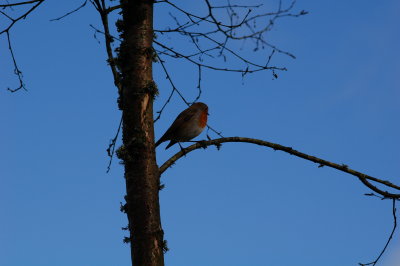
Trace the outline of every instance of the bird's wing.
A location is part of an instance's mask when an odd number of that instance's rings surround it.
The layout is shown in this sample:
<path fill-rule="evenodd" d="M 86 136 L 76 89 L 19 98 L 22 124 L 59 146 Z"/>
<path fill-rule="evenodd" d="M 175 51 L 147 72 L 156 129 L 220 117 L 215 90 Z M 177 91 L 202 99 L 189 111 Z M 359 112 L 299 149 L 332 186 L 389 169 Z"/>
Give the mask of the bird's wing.
<path fill-rule="evenodd" d="M 186 110 L 178 115 L 178 116 L 172 124 L 165 134 L 166 135 L 168 134 L 166 133 L 174 132 L 179 129 L 182 125 L 186 124 L 186 122 L 191 120 L 195 115 L 196 114 L 196 110 L 190 108 Z"/>
<path fill-rule="evenodd" d="M 178 130 L 183 125 L 188 121 L 191 120 L 196 113 L 196 110 L 194 109 L 188 108 L 179 114 L 172 124 L 160 139 L 157 141 L 156 146 L 157 146 L 161 143 L 167 140 L 170 140 L 172 136 L 171 135 Z"/>

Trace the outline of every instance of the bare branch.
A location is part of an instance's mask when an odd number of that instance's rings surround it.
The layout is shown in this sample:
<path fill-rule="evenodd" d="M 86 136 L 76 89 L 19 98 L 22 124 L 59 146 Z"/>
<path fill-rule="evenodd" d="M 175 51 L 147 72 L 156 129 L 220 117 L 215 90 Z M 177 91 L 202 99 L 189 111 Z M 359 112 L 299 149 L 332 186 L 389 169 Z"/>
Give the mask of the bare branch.
<path fill-rule="evenodd" d="M 395 208 L 396 199 L 392 198 L 392 206 L 393 224 L 393 228 L 389 237 L 384 247 L 377 258 L 372 262 L 368 263 L 359 263 L 360 266 L 375 265 L 377 264 L 379 260 L 382 256 L 386 250 L 390 242 L 391 241 L 397 226 L 396 207 Z"/>
<path fill-rule="evenodd" d="M 86 6 L 87 2 L 87 0 L 85 0 L 80 6 L 73 10 L 57 18 L 52 19 L 49 21 L 55 21 L 60 20 L 78 11 L 84 7 Z"/>
<path fill-rule="evenodd" d="M 14 19 L 10 17 L 8 17 L 11 21 L 11 22 L 4 30 L 0 31 L 0 35 L 7 32 L 12 28 L 14 24 L 18 22 L 19 20 L 24 19 L 33 11 L 41 4 L 42 4 L 44 0 L 39 0 L 35 1 L 30 1 L 22 3 L 19 4 L 22 4 L 37 3 L 33 6 L 27 11 L 17 18 Z"/>
<path fill-rule="evenodd" d="M 159 42 L 154 40 L 154 43 L 163 48 L 169 52 L 173 54 L 171 55 L 176 58 L 182 58 L 198 66 L 199 66 L 210 69 L 219 71 L 234 72 L 243 73 L 241 74 L 253 73 L 258 72 L 264 70 L 278 70 L 285 71 L 288 69 L 279 67 L 259 66 L 255 65 L 257 64 L 251 64 L 257 66 L 256 68 L 249 68 L 249 66 L 244 69 L 223 68 L 210 65 L 199 62 L 191 58 L 194 55 L 185 55 L 181 53 L 178 52 L 172 48 L 169 47 Z"/>
<path fill-rule="evenodd" d="M 17 64 L 13 50 L 11 43 L 9 30 L 8 32 L 7 30 L 6 35 L 7 35 L 8 47 L 9 50 L 13 61 L 14 67 L 14 74 L 18 77 L 19 83 L 19 87 L 18 87 L 15 89 L 7 88 L 7 90 L 11 92 L 15 92 L 21 89 L 27 90 L 23 81 L 23 77 L 22 73 Z"/>
<path fill-rule="evenodd" d="M 241 142 L 250 143 L 271 148 L 275 150 L 280 150 L 286 152 L 290 154 L 313 162 L 319 164 L 319 167 L 326 166 L 333 168 L 352 175 L 358 177 L 364 184 L 369 183 L 367 180 L 370 180 L 398 190 L 400 190 L 400 186 L 395 185 L 388 181 L 379 179 L 351 169 L 345 164 L 338 164 L 325 160 L 294 150 L 293 148 L 284 146 L 270 142 L 257 139 L 241 137 L 228 137 L 226 138 L 222 138 L 211 140 L 205 141 L 201 141 L 186 148 L 177 153 L 169 159 L 159 168 L 160 174 L 164 172 L 168 168 L 174 164 L 178 159 L 190 152 L 194 150 L 207 147 L 211 145 L 217 146 L 217 147 L 226 142 Z M 376 191 L 374 185 L 367 186 L 372 189 L 376 192 L 386 197 L 400 199 L 400 194 L 394 194 L 384 191 L 380 190 Z"/>
<path fill-rule="evenodd" d="M 268 12 L 255 12 L 263 5 L 234 5 L 228 0 L 226 5 L 214 5 L 208 0 L 203 0 L 206 9 L 206 13 L 201 15 L 190 12 L 167 0 L 157 2 L 166 4 L 183 17 L 187 21 L 182 21 L 176 16 L 170 12 L 169 13 L 176 24 L 176 28 L 159 29 L 153 30 L 162 36 L 165 34 L 177 34 L 186 37 L 194 45 L 195 53 L 190 54 L 178 50 L 172 47 L 167 40 L 154 40 L 156 51 L 160 54 L 165 55 L 174 59 L 183 59 L 197 66 L 200 70 L 204 68 L 218 71 L 233 72 L 240 73 L 243 77 L 248 74 L 268 70 L 272 72 L 273 78 L 278 78 L 277 71 L 286 71 L 286 68 L 274 66 L 271 64 L 273 53 L 280 53 L 295 59 L 294 55 L 277 47 L 264 39 L 264 34 L 272 29 L 278 19 L 285 17 L 298 17 L 308 13 L 303 11 L 291 13 L 295 6 L 296 0 L 291 1 L 287 7 L 283 8 L 280 1 L 276 11 Z M 258 56 L 263 62 L 259 63 L 245 58 L 238 52 L 233 44 L 234 41 L 245 41 L 248 40 L 254 42 L 255 46 L 254 51 L 267 48 L 271 50 L 264 56 Z M 234 68 L 226 67 L 226 62 L 230 57 L 243 63 L 243 68 Z M 221 57 L 225 60 L 220 66 L 213 62 L 204 61 L 203 56 L 210 58 Z M 227 16 L 219 11 L 225 9 L 229 16 Z M 223 19 L 217 18 L 221 14 Z M 201 88 L 199 92 L 201 95 Z"/>
<path fill-rule="evenodd" d="M 19 85 L 16 89 L 7 88 L 8 91 L 13 92 L 19 91 L 21 89 L 27 90 L 23 81 L 23 75 L 21 71 L 18 66 L 12 46 L 10 35 L 10 31 L 15 24 L 19 21 L 25 18 L 41 4 L 42 4 L 44 0 L 32 0 L 34 1 L 29 1 L 14 3 L 10 4 L 0 5 L 3 9 L 7 7 L 19 6 L 24 5 L 34 4 L 33 6 L 17 18 L 14 18 L 2 11 L 0 13 L 12 22 L 6 27 L 2 30 L 0 28 L 0 35 L 5 33 L 7 37 L 8 47 L 13 62 L 14 68 L 14 74 L 18 77 Z"/>
<path fill-rule="evenodd" d="M 203 68 L 219 71 L 232 72 L 240 73 L 243 77 L 248 74 L 266 70 L 271 70 L 274 78 L 278 78 L 276 71 L 286 71 L 286 68 L 273 66 L 271 64 L 272 58 L 276 52 L 295 58 L 293 54 L 282 50 L 263 39 L 263 33 L 271 30 L 274 25 L 276 20 L 283 17 L 295 17 L 304 15 L 308 12 L 303 11 L 296 13 L 290 13 L 297 1 L 293 0 L 287 8 L 282 8 L 281 1 L 277 10 L 272 12 L 257 13 L 253 11 L 263 5 L 232 5 L 229 0 L 227 5 L 213 6 L 209 0 L 204 0 L 208 12 L 204 15 L 200 15 L 190 12 L 167 0 L 157 2 L 167 4 L 184 17 L 187 21 L 180 21 L 177 16 L 169 12 L 169 14 L 176 23 L 176 28 L 159 29 L 154 30 L 162 36 L 165 34 L 178 34 L 187 37 L 193 45 L 196 52 L 191 54 L 181 52 L 174 48 L 165 41 L 154 40 L 155 49 L 158 55 L 164 55 L 174 59 L 183 59 L 197 66 L 198 70 L 198 85 L 199 93 L 195 100 L 196 101 L 201 97 L 201 76 Z M 259 46 L 271 48 L 270 52 L 266 54 L 264 58 L 265 62 L 260 64 L 245 58 L 233 49 L 228 46 L 229 40 L 238 41 L 250 40 L 255 42 L 256 46 L 255 51 L 259 50 Z M 203 55 L 208 58 L 223 57 L 224 61 L 227 61 L 227 55 L 243 63 L 243 68 L 232 68 L 226 67 L 224 62 L 223 67 L 203 61 Z M 226 22 L 218 19 L 216 15 L 218 15 L 217 9 L 226 9 L 228 13 L 228 19 Z M 266 20 L 266 25 L 257 30 L 252 26 L 260 19 Z M 162 111 L 169 102 L 175 90 L 172 90 L 161 110 Z M 207 128 L 222 137 L 221 133 L 210 127 Z M 241 35 L 236 35 L 235 30 L 240 29 Z M 159 114 L 156 118 L 156 121 L 160 118 Z M 242 14 L 241 18 L 236 14 Z M 236 13 L 236 9 L 241 10 Z M 170 79 L 169 74 L 166 79 Z"/>
<path fill-rule="evenodd" d="M 201 84 L 202 76 L 202 70 L 201 66 L 198 66 L 198 85 L 197 83 L 198 94 L 194 101 L 192 102 L 195 102 L 200 99 L 202 92 Z"/>
<path fill-rule="evenodd" d="M 17 2 L 18 3 L 4 4 L 0 5 L 0 8 L 12 7 L 14 6 L 25 5 L 34 3 L 39 2 L 45 1 L 43 0 L 31 0 L 33 1 Z"/>
<path fill-rule="evenodd" d="M 107 151 L 107 155 L 110 157 L 109 164 L 108 164 L 106 173 L 110 173 L 108 172 L 110 171 L 113 158 L 115 152 L 116 142 L 118 138 L 122 125 L 123 120 L 121 115 L 121 117 L 120 122 L 116 133 L 114 138 L 111 140 L 109 145 L 106 151 Z"/>
<path fill-rule="evenodd" d="M 213 24 L 217 25 L 218 27 L 222 27 L 230 29 L 237 28 L 241 26 L 246 20 L 252 9 L 248 9 L 248 11 L 244 18 L 243 18 L 242 22 L 235 24 L 231 25 L 223 23 L 215 19 L 215 18 L 212 13 L 212 7 L 208 0 L 205 0 L 207 5 L 209 9 L 209 14 L 206 16 L 202 16 L 196 15 L 185 10 L 172 3 L 171 2 L 166 0 L 167 1 L 162 1 L 166 3 L 167 3 L 174 8 L 187 16 L 190 20 L 196 24 L 197 24 L 201 21 L 204 21 Z M 198 19 L 200 21 L 195 21 L 194 19 Z M 247 8 L 249 7 L 242 6 L 243 9 L 243 7 Z"/>
<path fill-rule="evenodd" d="M 170 101 L 175 91 L 176 92 L 177 92 L 180 97 L 188 107 L 190 104 L 184 97 L 174 84 L 170 75 L 168 72 L 163 60 L 161 58 L 158 54 L 159 53 L 155 52 L 158 59 L 166 75 L 166 77 L 170 83 L 172 87 L 172 90 L 169 96 L 166 101 L 163 105 L 161 109 L 155 113 L 158 113 L 157 117 L 154 120 L 154 122 L 158 121 L 161 117 L 163 111 L 167 105 Z"/>
<path fill-rule="evenodd" d="M 122 87 L 121 85 L 119 72 L 118 72 L 111 45 L 114 39 L 114 37 L 110 34 L 108 22 L 108 14 L 106 6 L 104 0 L 91 0 L 91 2 L 99 13 L 100 14 L 104 30 L 105 42 L 108 59 L 109 60 L 107 60 L 110 66 L 113 76 L 115 85 L 118 89 L 120 93 Z M 122 95 L 121 92 L 120 95 Z"/>
<path fill-rule="evenodd" d="M 385 198 L 399 198 L 399 196 L 400 194 L 393 194 L 386 191 L 384 191 L 373 185 L 364 178 L 360 178 L 362 177 L 359 178 L 362 183 L 372 190 L 381 195 Z"/>
<path fill-rule="evenodd" d="M 112 12 L 116 10 L 121 8 L 121 5 L 118 5 L 110 7 L 105 10 L 107 14 Z"/>
<path fill-rule="evenodd" d="M 212 127 L 209 125 L 207 125 L 207 137 L 210 141 L 211 139 L 208 134 L 209 130 L 210 130 L 216 134 L 220 137 L 223 138 L 222 132 L 216 130 Z"/>

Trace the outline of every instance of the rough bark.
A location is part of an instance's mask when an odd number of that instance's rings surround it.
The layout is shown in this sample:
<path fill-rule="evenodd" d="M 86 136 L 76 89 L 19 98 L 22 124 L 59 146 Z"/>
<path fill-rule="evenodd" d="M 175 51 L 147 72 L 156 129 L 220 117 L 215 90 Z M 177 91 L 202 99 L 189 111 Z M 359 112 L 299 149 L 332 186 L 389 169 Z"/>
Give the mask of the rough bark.
<path fill-rule="evenodd" d="M 119 152 L 120 157 L 124 163 L 127 194 L 125 198 L 126 204 L 123 209 L 127 213 L 129 225 L 132 261 L 133 266 L 157 266 L 164 265 L 163 256 L 163 232 L 161 226 L 159 200 L 159 172 L 156 163 L 154 144 L 153 100 L 156 90 L 152 77 L 153 2 L 146 0 L 131 1 L 127 0 L 121 0 L 122 14 L 122 19 L 116 23 L 121 34 L 122 42 L 119 50 L 118 63 L 121 75 L 121 87 L 119 103 L 123 113 L 123 145 Z"/>

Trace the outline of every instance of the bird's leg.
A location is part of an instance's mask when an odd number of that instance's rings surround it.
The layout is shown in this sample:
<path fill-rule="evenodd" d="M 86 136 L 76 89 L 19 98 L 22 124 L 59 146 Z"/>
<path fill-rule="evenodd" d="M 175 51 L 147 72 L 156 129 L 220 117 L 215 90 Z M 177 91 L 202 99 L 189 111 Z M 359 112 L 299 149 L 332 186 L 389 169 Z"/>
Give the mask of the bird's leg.
<path fill-rule="evenodd" d="M 180 142 L 178 142 L 179 147 L 180 145 L 181 152 L 182 152 L 184 156 L 186 156 L 186 152 L 184 148 L 182 146 Z"/>

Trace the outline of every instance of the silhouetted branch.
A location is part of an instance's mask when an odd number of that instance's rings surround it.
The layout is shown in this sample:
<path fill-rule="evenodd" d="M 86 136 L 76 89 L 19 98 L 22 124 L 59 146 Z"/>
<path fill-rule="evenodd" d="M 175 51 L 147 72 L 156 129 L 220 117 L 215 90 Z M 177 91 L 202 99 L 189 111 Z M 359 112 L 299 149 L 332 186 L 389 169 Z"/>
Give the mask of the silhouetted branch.
<path fill-rule="evenodd" d="M 86 6 L 87 2 L 87 0 L 85 0 L 80 6 L 73 10 L 57 18 L 52 19 L 49 21 L 55 21 L 60 20 L 78 11 L 84 7 Z"/>
<path fill-rule="evenodd" d="M 158 114 L 156 118 L 155 117 L 154 122 L 158 121 L 160 118 L 162 113 L 167 105 L 170 101 L 175 91 L 176 92 L 177 92 L 180 97 L 188 107 L 190 104 L 176 87 L 164 63 L 164 62 L 159 55 L 157 51 L 155 51 L 158 61 L 156 62 L 160 62 L 161 65 L 166 75 L 166 77 L 170 83 L 172 88 L 170 95 L 168 96 L 166 101 L 163 105 L 160 110 L 156 112 Z M 201 66 L 199 66 L 198 75 L 199 75 L 198 80 L 198 86 L 199 93 L 198 95 L 193 102 L 195 102 L 200 98 L 201 92 Z M 223 137 L 220 132 L 217 131 L 213 128 L 208 125 L 207 126 L 207 130 L 210 130 L 217 134 L 218 136 Z"/>
<path fill-rule="evenodd" d="M 17 63 L 11 41 L 10 35 L 10 31 L 15 24 L 20 20 L 24 19 L 41 4 L 42 4 L 44 0 L 35 0 L 31 1 L 27 1 L 14 3 L 4 4 L 0 5 L 0 8 L 5 9 L 8 7 L 11 8 L 17 6 L 29 5 L 34 4 L 26 11 L 16 18 L 14 18 L 8 14 L 4 11 L 0 11 L 0 14 L 4 16 L 9 20 L 10 20 L 10 24 L 2 29 L 0 29 L 0 35 L 6 34 L 8 46 L 9 51 L 12 58 L 13 63 L 14 67 L 14 74 L 18 77 L 19 85 L 16 89 L 7 88 L 8 91 L 13 92 L 19 91 L 21 89 L 27 90 L 23 81 L 23 75 Z"/>
<path fill-rule="evenodd" d="M 216 134 L 220 137 L 223 138 L 222 132 L 220 132 L 216 130 L 212 127 L 208 125 L 207 126 L 207 137 L 210 141 L 211 139 L 208 134 L 209 129 L 210 130 Z"/>
<path fill-rule="evenodd" d="M 226 142 L 241 142 L 250 143 L 258 145 L 265 146 L 271 148 L 275 150 L 280 150 L 286 152 L 290 154 L 313 162 L 319 164 L 319 167 L 323 166 L 327 166 L 347 173 L 357 177 L 366 185 L 371 189 L 382 196 L 399 199 L 400 198 L 400 194 L 395 194 L 383 191 L 370 184 L 368 180 L 376 182 L 395 189 L 400 190 L 400 186 L 395 185 L 388 181 L 379 179 L 351 169 L 345 164 L 338 164 L 325 160 L 294 150 L 293 148 L 284 146 L 270 142 L 257 139 L 241 137 L 229 137 L 225 138 L 221 138 L 212 140 L 205 141 L 201 141 L 186 148 L 177 153 L 165 162 L 159 169 L 161 174 L 168 168 L 172 165 L 180 158 L 190 152 L 194 150 L 207 147 L 211 145 L 217 146 L 217 147 Z"/>
<path fill-rule="evenodd" d="M 105 10 L 107 14 L 112 12 L 116 10 L 121 8 L 121 5 L 118 5 L 110 7 Z"/>
<path fill-rule="evenodd" d="M 359 263 L 360 266 L 374 265 L 378 264 L 377 263 L 384 253 L 390 242 L 391 241 L 397 226 L 396 208 L 395 203 L 396 203 L 396 199 L 394 198 L 392 198 L 392 206 L 393 224 L 393 228 L 389 237 L 384 247 L 377 258 L 372 262 L 368 263 Z"/>
<path fill-rule="evenodd" d="M 100 34 L 105 36 L 105 32 L 100 30 L 93 25 L 91 24 L 88 25 L 95 31 L 95 36 L 97 33 L 101 33 Z M 116 37 L 115 36 L 110 34 L 110 36 L 114 41 L 116 40 L 120 42 L 123 41 L 120 38 Z M 98 38 L 96 37 L 95 37 L 96 39 Z"/>
<path fill-rule="evenodd" d="M 195 102 L 200 99 L 202 91 L 201 85 L 202 75 L 202 70 L 201 66 L 198 66 L 198 85 L 197 83 L 198 94 L 194 100 L 193 102 Z"/>
<path fill-rule="evenodd" d="M 4 4 L 0 5 L 0 8 L 3 8 L 17 6 L 31 4 L 39 2 L 43 2 L 45 0 L 31 0 L 33 1 L 28 1 L 13 3 Z"/>
<path fill-rule="evenodd" d="M 209 0 L 203 0 L 208 10 L 208 14 L 204 16 L 197 15 L 187 11 L 168 1 L 163 1 L 187 17 L 188 21 L 184 23 L 180 23 L 175 19 L 178 26 L 177 30 L 184 31 L 188 30 L 188 28 L 195 27 L 205 23 L 207 26 L 215 29 L 203 33 L 207 35 L 219 33 L 224 35 L 228 38 L 234 40 L 241 40 L 250 39 L 255 41 L 258 46 L 263 38 L 263 34 L 271 30 L 275 24 L 277 19 L 285 17 L 297 17 L 305 15 L 309 13 L 303 10 L 296 13 L 290 13 L 297 1 L 292 1 L 287 8 L 282 8 L 282 4 L 280 1 L 277 11 L 251 15 L 250 14 L 255 13 L 254 10 L 258 10 L 262 5 L 232 5 L 229 0 L 227 5 L 219 6 L 213 6 Z M 223 22 L 217 18 L 214 9 L 218 10 L 223 8 L 227 10 L 229 23 Z M 255 30 L 255 22 L 259 20 L 261 18 L 261 24 L 265 22 L 267 23 L 261 29 Z M 244 27 L 251 31 L 247 33 L 241 29 L 242 35 L 237 35 L 235 31 Z M 246 10 L 244 14 L 243 11 L 238 12 L 234 11 L 239 8 L 241 10 Z M 238 14 L 243 14 L 241 18 Z M 170 30 L 170 32 L 174 32 L 174 30 Z M 270 17 L 269 20 L 265 18 Z"/>
<path fill-rule="evenodd" d="M 209 0 L 199 2 L 204 5 L 193 11 L 186 10 L 180 6 L 179 2 L 175 3 L 168 0 L 161 0 L 156 2 L 164 5 L 159 8 L 165 9 L 176 24 L 174 28 L 168 26 L 164 29 L 154 29 L 161 39 L 153 40 L 154 48 L 158 55 L 166 56 L 175 59 L 183 59 L 198 67 L 198 84 L 201 84 L 201 70 L 208 69 L 219 71 L 240 73 L 243 77 L 247 74 L 270 70 L 274 79 L 278 77 L 278 71 L 286 71 L 286 67 L 279 67 L 272 64 L 273 55 L 279 53 L 295 59 L 294 55 L 277 47 L 265 40 L 265 33 L 271 30 L 278 20 L 284 17 L 298 17 L 308 13 L 305 11 L 293 12 L 296 0 L 290 2 L 288 6 L 283 8 L 281 0 L 275 11 L 265 12 L 261 10 L 262 5 L 250 5 L 234 4 L 229 0 L 224 4 L 215 5 Z M 264 55 L 255 57 L 262 63 L 243 57 L 234 42 L 252 41 L 255 45 L 254 52 L 267 48 L 271 50 Z M 192 53 L 174 48 L 169 42 L 173 34 L 183 36 L 192 43 L 194 52 Z M 242 63 L 242 67 L 229 67 L 225 62 L 231 58 Z M 215 59 L 220 57 L 224 60 L 220 65 L 210 59 Z M 199 100 L 202 92 L 198 85 L 199 93 L 195 100 Z M 166 103 L 167 105 L 174 91 L 172 91 Z M 166 35 L 165 40 L 160 37 Z M 157 115 L 156 119 L 161 118 Z"/>
<path fill-rule="evenodd" d="M 41 4 L 42 4 L 44 0 L 39 0 L 35 1 L 31 1 L 16 3 L 14 4 L 0 5 L 0 7 L 7 7 L 9 6 L 24 5 L 26 4 L 37 3 L 31 7 L 31 8 L 15 19 L 8 15 L 7 14 L 7 18 L 11 20 L 11 22 L 7 27 L 0 31 L 0 35 L 9 31 L 13 26 L 16 23 L 22 19 L 24 19 Z"/>
<path fill-rule="evenodd" d="M 100 15 L 102 22 L 104 30 L 105 42 L 108 59 L 107 61 L 111 69 L 113 76 L 115 85 L 118 89 L 120 93 L 121 88 L 120 75 L 117 69 L 111 45 L 115 38 L 111 35 L 109 30 L 108 15 L 107 8 L 104 0 L 90 0 L 93 5 Z M 118 95 L 122 95 L 121 93 Z"/>
<path fill-rule="evenodd" d="M 279 70 L 284 71 L 288 70 L 286 68 L 276 67 L 263 66 L 255 64 L 256 63 L 252 63 L 250 64 L 257 67 L 252 69 L 248 66 L 244 69 L 225 68 L 218 67 L 202 63 L 192 59 L 193 56 L 198 54 L 190 55 L 185 55 L 181 53 L 176 51 L 176 50 L 165 45 L 159 42 L 154 40 L 154 43 L 159 46 L 171 53 L 172 54 L 168 54 L 164 53 L 165 54 L 175 58 L 182 58 L 196 65 L 196 66 L 200 66 L 206 68 L 219 71 L 232 72 L 236 72 L 244 74 L 258 72 L 264 70 Z M 247 63 L 249 63 L 244 60 L 243 62 Z"/>
<path fill-rule="evenodd" d="M 158 60 L 160 63 L 166 75 L 166 80 L 167 78 L 170 84 L 171 84 L 172 90 L 169 96 L 164 104 L 160 110 L 156 112 L 158 114 L 154 121 L 155 122 L 159 120 L 161 116 L 163 111 L 167 105 L 170 101 L 175 91 L 176 92 L 177 92 L 180 97 L 188 107 L 190 104 L 184 97 L 181 93 L 176 87 L 173 82 L 169 73 L 168 72 L 163 60 L 161 58 L 155 50 L 155 55 L 157 56 Z"/>
<path fill-rule="evenodd" d="M 92 25 L 90 25 L 95 31 L 96 33 L 100 33 L 104 35 L 105 41 L 106 50 L 108 59 L 107 60 L 113 75 L 114 83 L 118 90 L 120 97 L 123 95 L 122 90 L 121 80 L 119 71 L 118 71 L 111 44 L 115 39 L 120 40 L 110 34 L 108 16 L 109 13 L 121 7 L 120 6 L 106 7 L 105 0 L 90 0 L 90 1 L 100 15 L 104 31 L 101 31 Z M 122 116 L 115 137 L 111 141 L 107 149 L 107 153 L 110 158 L 109 163 L 107 167 L 107 174 L 110 170 L 111 166 L 113 157 L 115 152 L 116 144 L 122 125 L 123 120 Z M 120 104 L 123 101 L 119 101 Z"/>
<path fill-rule="evenodd" d="M 27 90 L 23 81 L 23 77 L 22 73 L 17 64 L 14 54 L 13 49 L 11 44 L 10 35 L 9 31 L 6 32 L 8 44 L 8 48 L 10 52 L 14 66 L 14 74 L 17 75 L 19 81 L 19 85 L 16 89 L 12 89 L 8 87 L 7 90 L 11 92 L 15 92 L 21 89 Z"/>
<path fill-rule="evenodd" d="M 116 142 L 118 138 L 122 125 L 123 120 L 121 115 L 121 117 L 120 122 L 116 133 L 114 138 L 111 140 L 109 145 L 106 151 L 107 151 L 107 155 L 110 157 L 108 166 L 107 167 L 107 174 L 110 170 L 111 166 L 113 157 L 115 153 Z"/>
<path fill-rule="evenodd" d="M 360 177 L 361 178 L 359 178 L 362 183 L 372 190 L 381 195 L 385 198 L 399 198 L 400 194 L 393 194 L 386 191 L 384 191 L 373 185 L 365 179 Z M 386 183 L 385 185 L 387 185 Z"/>

